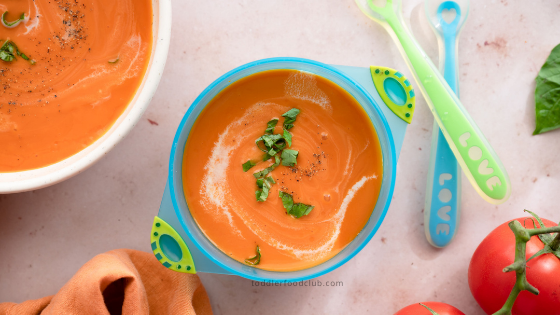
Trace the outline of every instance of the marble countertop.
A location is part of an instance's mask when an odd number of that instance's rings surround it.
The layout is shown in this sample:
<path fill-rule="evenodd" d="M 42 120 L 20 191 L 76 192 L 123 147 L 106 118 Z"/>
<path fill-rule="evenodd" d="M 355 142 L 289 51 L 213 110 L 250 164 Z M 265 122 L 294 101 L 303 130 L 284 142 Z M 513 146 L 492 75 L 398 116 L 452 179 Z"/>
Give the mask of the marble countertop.
<path fill-rule="evenodd" d="M 267 314 L 353 313 L 392 314 L 406 305 L 427 300 L 448 302 L 470 315 L 484 315 L 470 294 L 467 281 L 467 269 L 472 254 L 482 239 L 499 224 L 523 215 L 523 209 L 530 209 L 554 221 L 560 220 L 556 197 L 560 188 L 560 130 L 534 137 L 534 79 L 552 48 L 560 42 L 558 32 L 549 31 L 560 29 L 560 5 L 554 1 L 473 0 L 469 19 L 461 35 L 459 47 L 461 99 L 507 168 L 513 187 L 511 198 L 498 207 L 484 201 L 463 177 L 461 226 L 453 243 L 445 249 L 435 249 L 428 244 L 424 236 L 423 209 L 433 119 L 422 97 L 418 97 L 416 113 L 406 135 L 398 166 L 395 195 L 384 223 L 369 244 L 353 259 L 335 271 L 321 277 L 320 281 L 342 281 L 344 285 L 336 287 L 256 287 L 248 280 L 233 276 L 201 274 L 216 314 L 246 314 L 251 311 L 266 310 Z M 363 16 L 352 0 L 260 1 L 253 0 L 215 1 L 174 0 L 172 40 L 168 62 L 158 91 L 143 118 L 131 133 L 102 160 L 83 173 L 55 186 L 31 192 L 0 196 L 0 301 L 18 302 L 54 294 L 86 262 L 97 254 L 116 248 L 129 248 L 150 251 L 148 236 L 154 216 L 157 212 L 166 181 L 168 156 L 176 127 L 192 101 L 206 86 L 222 74 L 248 61 L 275 56 L 296 56 L 333 64 L 356 66 L 380 65 L 394 68 L 413 78 L 385 29 Z M 404 15 L 418 41 L 437 64 L 437 43 L 423 12 L 423 0 L 408 0 L 403 5 Z"/>

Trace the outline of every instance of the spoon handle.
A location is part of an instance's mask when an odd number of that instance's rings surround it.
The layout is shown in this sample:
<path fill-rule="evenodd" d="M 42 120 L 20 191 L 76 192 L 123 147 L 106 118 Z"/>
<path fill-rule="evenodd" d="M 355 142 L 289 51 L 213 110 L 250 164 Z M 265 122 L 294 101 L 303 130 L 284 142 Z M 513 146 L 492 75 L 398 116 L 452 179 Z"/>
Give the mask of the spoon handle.
<path fill-rule="evenodd" d="M 458 227 L 460 216 L 461 188 L 461 173 L 459 165 L 452 151 L 442 133 L 438 124 L 434 120 L 430 159 L 430 167 L 428 171 L 424 218 L 425 231 L 428 241 L 435 247 L 444 247 L 450 244 L 456 233 Z M 446 81 L 457 96 L 459 95 L 458 86 L 458 65 L 456 56 L 457 38 L 455 32 L 444 32 L 443 36 L 438 35 L 438 40 L 440 47 L 440 70 L 443 74 Z"/>
<path fill-rule="evenodd" d="M 511 192 L 511 185 L 507 173 L 500 160 L 479 129 L 463 107 L 461 103 L 429 58 L 409 33 L 402 21 L 402 16 L 395 14 L 385 15 L 386 27 L 398 46 L 407 64 L 411 70 L 443 134 L 462 169 L 473 186 L 484 199 L 493 204 L 501 204 L 507 200 Z"/>

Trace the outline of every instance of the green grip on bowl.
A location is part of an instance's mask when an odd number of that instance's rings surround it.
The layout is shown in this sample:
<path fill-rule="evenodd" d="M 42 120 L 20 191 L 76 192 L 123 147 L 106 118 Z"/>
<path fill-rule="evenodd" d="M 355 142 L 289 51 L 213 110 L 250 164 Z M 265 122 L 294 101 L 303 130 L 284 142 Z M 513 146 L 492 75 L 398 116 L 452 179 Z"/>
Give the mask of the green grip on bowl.
<path fill-rule="evenodd" d="M 196 273 L 195 265 L 189 250 L 186 244 L 178 233 L 166 222 L 157 216 L 155 216 L 151 233 L 151 247 L 154 254 L 161 264 L 167 268 L 178 272 L 194 274 Z"/>
<path fill-rule="evenodd" d="M 373 81 L 377 91 L 382 99 L 392 112 L 410 125 L 412 119 L 415 107 L 415 93 L 409 80 L 399 72 L 393 69 L 384 67 L 371 66 L 370 68 Z"/>

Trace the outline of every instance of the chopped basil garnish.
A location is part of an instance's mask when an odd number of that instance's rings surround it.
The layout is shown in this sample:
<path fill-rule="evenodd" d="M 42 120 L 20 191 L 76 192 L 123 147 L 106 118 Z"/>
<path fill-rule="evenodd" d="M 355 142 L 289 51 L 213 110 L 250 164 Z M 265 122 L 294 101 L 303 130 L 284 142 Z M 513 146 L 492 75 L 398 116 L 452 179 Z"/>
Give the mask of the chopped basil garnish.
<path fill-rule="evenodd" d="M 118 57 L 114 59 L 108 61 L 108 63 L 113 64 L 117 63 L 120 59 L 120 57 Z"/>
<path fill-rule="evenodd" d="M 288 149 L 284 149 L 286 150 L 283 150 L 281 155 L 282 161 L 282 165 L 290 167 L 295 166 L 297 163 L 297 157 L 299 152 L 295 150 Z"/>
<path fill-rule="evenodd" d="M 289 194 L 279 191 L 279 197 L 281 198 L 283 205 L 287 212 L 289 214 L 295 217 L 295 218 L 299 218 L 303 216 L 303 215 L 307 215 L 313 210 L 314 206 L 309 205 L 301 203 L 294 204 L 293 201 L 293 197 Z"/>
<path fill-rule="evenodd" d="M 265 153 L 262 161 L 266 161 L 273 157 L 275 161 L 272 165 L 260 171 L 252 174 L 256 179 L 257 190 L 255 192 L 256 201 L 263 202 L 267 200 L 272 184 L 276 183 L 272 177 L 267 175 L 282 163 L 285 166 L 295 166 L 297 162 L 298 151 L 285 148 L 292 146 L 292 134 L 287 130 L 292 128 L 297 116 L 300 112 L 298 108 L 292 108 L 281 116 L 284 117 L 283 130 L 283 134 L 274 134 L 274 130 L 277 125 L 279 120 L 275 118 L 267 122 L 267 127 L 264 135 L 255 140 L 255 144 L 261 151 Z M 298 204 L 293 215 L 299 217 L 308 213 L 314 207 L 302 204 Z M 286 194 L 283 199 L 284 206 L 290 213 L 294 207 L 291 195 Z M 250 160 L 243 164 L 243 171 L 246 172 L 257 164 Z M 286 203 L 288 199 L 290 200 L 289 207 L 289 211 Z M 279 157 L 277 153 L 281 153 Z M 288 198 L 285 202 L 284 198 Z M 282 198 L 282 191 L 280 193 Z"/>
<path fill-rule="evenodd" d="M 284 129 L 290 130 L 293 126 L 293 124 L 296 120 L 296 116 L 300 113 L 300 110 L 296 108 L 292 108 L 287 112 L 282 115 L 282 117 L 286 117 L 285 118 L 283 125 Z"/>
<path fill-rule="evenodd" d="M 279 191 L 279 196 L 281 199 L 284 207 L 288 213 L 290 212 L 293 206 L 293 197 L 289 194 Z"/>
<path fill-rule="evenodd" d="M 8 13 L 8 11 L 6 11 L 2 14 L 1 21 L 2 23 L 5 27 L 10 28 L 16 27 L 19 23 L 25 20 L 25 15 L 23 12 L 17 20 L 10 22 L 6 21 L 6 19 L 5 18 Z"/>
<path fill-rule="evenodd" d="M 36 62 L 34 60 L 30 60 L 30 58 L 19 50 L 15 43 L 9 40 L 5 40 L 1 47 L 0 48 L 0 60 L 2 60 L 7 62 L 11 62 L 15 60 L 16 60 L 16 56 L 21 56 L 24 60 L 29 61 L 33 66 Z"/>
<path fill-rule="evenodd" d="M 272 119 L 267 123 L 267 127 L 265 131 L 265 133 L 269 134 L 273 134 L 275 126 L 277 125 L 278 121 L 278 119 Z"/>
<path fill-rule="evenodd" d="M 287 130 L 284 129 L 283 133 L 283 137 L 285 140 L 288 146 L 291 147 L 292 141 L 292 137 L 291 133 Z"/>
<path fill-rule="evenodd" d="M 258 179 L 267 175 L 278 166 L 280 165 L 280 158 L 277 156 L 275 156 L 275 163 L 268 167 L 263 170 L 253 174 L 256 179 Z"/>
<path fill-rule="evenodd" d="M 243 166 L 243 171 L 246 172 L 254 166 L 257 164 L 255 163 L 254 163 L 250 160 L 249 160 L 241 166 Z"/>
<path fill-rule="evenodd" d="M 267 134 L 258 138 L 255 142 L 258 148 L 262 151 L 272 156 L 274 155 L 286 147 L 286 141 L 282 135 L 276 134 Z"/>
<path fill-rule="evenodd" d="M 257 244 L 256 249 L 256 255 L 253 257 L 246 259 L 245 258 L 245 263 L 249 264 L 250 265 L 258 265 L 260 262 L 261 258 L 261 254 L 259 246 Z"/>

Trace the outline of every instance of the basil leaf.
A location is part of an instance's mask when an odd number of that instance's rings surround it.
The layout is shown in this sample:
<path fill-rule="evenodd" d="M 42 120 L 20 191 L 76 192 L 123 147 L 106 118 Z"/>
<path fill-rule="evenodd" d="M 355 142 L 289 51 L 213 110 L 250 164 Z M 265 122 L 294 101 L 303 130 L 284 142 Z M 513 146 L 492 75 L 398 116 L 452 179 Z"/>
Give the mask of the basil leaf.
<path fill-rule="evenodd" d="M 108 63 L 112 64 L 116 64 L 120 59 L 120 57 L 118 57 L 114 59 L 108 61 Z"/>
<path fill-rule="evenodd" d="M 293 197 L 289 194 L 279 191 L 279 197 L 281 198 L 283 205 L 287 212 L 288 213 L 290 213 L 293 206 Z"/>
<path fill-rule="evenodd" d="M 280 158 L 277 156 L 275 156 L 275 163 L 272 165 L 268 167 L 263 170 L 253 174 L 256 179 L 258 179 L 266 176 L 267 175 L 278 166 L 279 166 L 280 162 Z"/>
<path fill-rule="evenodd" d="M 254 163 L 250 160 L 248 160 L 248 161 L 243 164 L 242 163 L 243 169 L 243 171 L 246 172 L 254 166 L 257 164 L 255 163 Z"/>
<path fill-rule="evenodd" d="M 267 179 L 266 180 L 270 182 L 271 184 L 275 184 L 276 183 L 274 179 L 270 176 L 265 178 Z"/>
<path fill-rule="evenodd" d="M 540 70 L 536 79 L 535 101 L 536 119 L 536 127 L 533 133 L 535 135 L 550 131 L 555 129 L 560 128 L 560 45 L 557 45 L 553 50 Z"/>
<path fill-rule="evenodd" d="M 282 147 L 285 147 L 285 141 L 282 135 L 276 134 L 267 134 L 258 138 L 255 142 L 257 146 L 260 150 L 264 152 L 268 152 L 273 146 L 277 148 L 278 149 Z"/>
<path fill-rule="evenodd" d="M 265 155 L 263 157 L 262 161 L 266 161 L 272 157 L 272 156 L 267 153 L 265 153 Z"/>
<path fill-rule="evenodd" d="M 272 119 L 267 123 L 267 127 L 264 133 L 273 134 L 275 126 L 277 125 L 278 121 L 278 119 Z"/>
<path fill-rule="evenodd" d="M 14 60 L 15 58 L 15 56 L 7 51 L 2 50 L 1 52 L 0 50 L 0 60 L 2 60 L 6 62 L 10 62 Z"/>
<path fill-rule="evenodd" d="M 294 204 L 291 210 L 290 214 L 297 218 L 300 218 L 301 216 L 309 214 L 314 207 L 314 206 L 307 205 L 302 203 L 296 203 L 298 204 Z"/>
<path fill-rule="evenodd" d="M 283 133 L 283 137 L 285 140 L 288 146 L 291 147 L 292 141 L 292 137 L 291 133 L 287 130 L 284 130 Z"/>
<path fill-rule="evenodd" d="M 258 186 L 263 189 L 261 190 L 257 190 L 256 193 L 257 201 L 262 202 L 266 201 L 268 197 L 271 186 L 270 182 L 267 180 L 261 179 L 257 179 L 257 186 Z"/>
<path fill-rule="evenodd" d="M 284 149 L 282 152 L 281 156 L 282 160 L 282 165 L 290 167 L 295 166 L 297 163 L 297 157 L 299 152 L 295 150 L 288 149 Z"/>
<path fill-rule="evenodd" d="M 296 121 L 296 117 L 300 112 L 300 110 L 296 108 L 292 108 L 287 112 L 282 115 L 282 117 L 286 117 L 285 118 L 283 125 L 284 129 L 290 129 L 293 127 L 293 123 Z"/>
<path fill-rule="evenodd" d="M 258 201 L 262 201 L 259 199 L 261 199 L 262 191 L 260 190 L 256 190 L 255 192 L 256 196 L 256 200 Z"/>
<path fill-rule="evenodd" d="M 36 63 L 35 60 L 30 60 L 30 58 L 19 50 L 16 45 L 11 41 L 6 39 L 0 48 L 0 60 L 7 61 L 5 62 L 10 62 L 16 59 L 16 56 L 21 56 L 24 60 L 28 61 L 33 65 Z"/>
<path fill-rule="evenodd" d="M 245 258 L 245 263 L 249 264 L 250 265 L 258 265 L 260 262 L 261 258 L 261 254 L 259 246 L 257 244 L 256 249 L 256 255 L 253 257 L 246 259 Z"/>
<path fill-rule="evenodd" d="M 25 20 L 25 15 L 23 12 L 17 20 L 10 22 L 6 21 L 6 19 L 5 18 L 8 13 L 8 11 L 5 11 L 2 15 L 1 20 L 2 24 L 6 27 L 8 28 L 12 28 L 16 26 L 21 22 Z"/>

